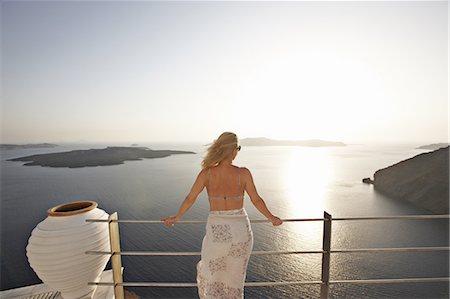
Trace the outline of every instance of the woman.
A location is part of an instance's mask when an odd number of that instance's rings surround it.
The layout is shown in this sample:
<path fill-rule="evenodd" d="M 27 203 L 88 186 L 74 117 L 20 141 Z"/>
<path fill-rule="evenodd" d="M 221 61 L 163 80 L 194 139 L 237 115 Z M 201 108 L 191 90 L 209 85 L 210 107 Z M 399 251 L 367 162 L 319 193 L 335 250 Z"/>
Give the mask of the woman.
<path fill-rule="evenodd" d="M 243 207 L 244 197 L 244 190 L 250 197 L 251 201 L 258 210 L 276 226 L 281 225 L 283 221 L 271 213 L 266 206 L 264 201 L 258 194 L 250 172 L 247 168 L 234 166 L 232 162 L 241 148 L 238 144 L 238 139 L 235 133 L 225 132 L 208 148 L 207 153 L 202 163 L 202 168 L 195 181 L 190 192 L 182 203 L 177 215 L 161 219 L 169 227 L 179 220 L 192 205 L 201 191 L 206 187 L 210 205 L 210 211 L 206 226 L 206 234 L 202 242 L 201 259 L 197 265 L 197 277 L 198 291 L 200 299 L 211 298 L 243 298 L 246 273 L 248 262 L 253 246 L 253 235 L 247 213 Z"/>

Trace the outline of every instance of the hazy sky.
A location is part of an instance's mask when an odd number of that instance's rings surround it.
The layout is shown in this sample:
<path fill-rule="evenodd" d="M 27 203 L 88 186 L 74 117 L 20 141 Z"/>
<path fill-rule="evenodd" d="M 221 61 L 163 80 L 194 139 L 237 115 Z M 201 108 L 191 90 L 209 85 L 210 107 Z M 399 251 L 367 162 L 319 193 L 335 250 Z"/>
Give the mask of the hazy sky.
<path fill-rule="evenodd" d="M 314 138 L 347 142 L 435 142 L 448 140 L 448 5 L 446 1 L 358 2 L 207 2 L 177 2 L 3 1 L 1 5 L 2 103 L 2 143 L 48 142 L 79 142 L 210 141 L 226 130 L 234 131 L 241 137 L 265 136 L 273 138 L 305 139 Z"/>

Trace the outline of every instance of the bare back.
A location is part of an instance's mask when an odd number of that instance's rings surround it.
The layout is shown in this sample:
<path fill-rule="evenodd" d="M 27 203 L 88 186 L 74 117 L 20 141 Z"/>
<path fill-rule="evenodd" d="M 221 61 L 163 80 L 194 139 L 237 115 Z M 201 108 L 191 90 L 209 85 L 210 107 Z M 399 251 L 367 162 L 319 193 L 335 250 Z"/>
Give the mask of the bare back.
<path fill-rule="evenodd" d="M 238 167 L 231 165 L 220 165 L 209 169 L 208 168 L 206 186 L 210 204 L 210 210 L 226 210 L 241 209 L 243 206 L 245 184 L 243 183 L 242 170 Z"/>

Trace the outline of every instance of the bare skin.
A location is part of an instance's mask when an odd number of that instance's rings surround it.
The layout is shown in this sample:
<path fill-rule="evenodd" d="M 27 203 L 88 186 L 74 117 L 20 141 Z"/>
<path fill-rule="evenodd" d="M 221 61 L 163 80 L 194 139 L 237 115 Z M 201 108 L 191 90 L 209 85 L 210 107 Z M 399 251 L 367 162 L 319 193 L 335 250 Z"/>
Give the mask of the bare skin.
<path fill-rule="evenodd" d="M 262 214 L 275 226 L 282 225 L 283 221 L 269 211 L 264 201 L 257 192 L 251 173 L 247 168 L 240 168 L 231 164 L 237 154 L 238 150 L 236 149 L 229 158 L 221 162 L 216 166 L 211 169 L 211 173 L 232 176 L 233 174 L 236 178 L 237 171 L 240 173 L 241 181 L 239 194 L 236 194 L 236 189 L 230 190 L 226 190 L 222 187 L 218 186 L 208 186 L 208 170 L 204 169 L 199 173 L 189 193 L 181 205 L 178 212 L 175 216 L 166 217 L 161 219 L 167 227 L 173 226 L 175 222 L 179 221 L 194 203 L 199 195 L 205 187 L 208 189 L 208 193 L 212 195 L 226 194 L 241 195 L 245 192 L 249 195 L 252 203 L 258 210 Z M 243 208 L 243 200 L 210 199 L 210 211 L 221 210 L 230 210 Z"/>

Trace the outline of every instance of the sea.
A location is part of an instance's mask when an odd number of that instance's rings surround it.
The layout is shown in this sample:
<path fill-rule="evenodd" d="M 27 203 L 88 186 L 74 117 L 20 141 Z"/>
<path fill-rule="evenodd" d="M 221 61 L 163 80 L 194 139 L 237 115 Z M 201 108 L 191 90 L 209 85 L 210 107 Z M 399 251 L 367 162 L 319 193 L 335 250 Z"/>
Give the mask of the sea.
<path fill-rule="evenodd" d="M 60 204 L 75 201 L 94 201 L 109 214 L 117 212 L 120 219 L 153 220 L 176 214 L 181 203 L 189 191 L 200 169 L 200 164 L 207 146 L 199 143 L 143 143 L 138 145 L 156 149 L 189 150 L 196 154 L 173 155 L 165 158 L 128 161 L 120 165 L 77 168 L 55 168 L 36 166 L 25 166 L 21 163 L 6 160 L 27 155 L 111 146 L 130 146 L 131 144 L 63 144 L 54 148 L 3 150 L 1 154 L 1 291 L 41 283 L 28 262 L 25 249 L 32 230 L 47 217 L 46 209 Z M 367 216 L 427 215 L 433 213 L 406 202 L 390 198 L 374 190 L 372 185 L 361 183 L 364 177 L 373 177 L 375 171 L 427 151 L 415 148 L 422 144 L 350 144 L 343 147 L 297 147 L 293 146 L 243 147 L 234 162 L 236 166 L 246 167 L 251 171 L 258 191 L 272 213 L 284 219 L 322 218 L 325 212 L 331 214 L 333 218 Z M 438 246 L 449 246 L 449 219 L 437 220 L 361 220 L 332 222 L 331 249 Z M 423 252 L 332 253 L 330 263 L 330 280 L 436 277 L 449 277 L 449 251 Z M 120 223 L 119 228 L 122 251 L 200 251 L 202 239 L 205 233 L 205 224 L 178 224 L 171 228 L 158 224 Z M 247 282 L 279 281 L 313 281 L 321 279 L 321 254 L 300 254 L 296 255 L 251 255 L 247 272 Z M 289 222 L 275 228 L 269 223 L 253 223 L 254 250 L 322 250 L 323 222 L 319 221 Z M 163 257 L 139 256 L 122 256 L 124 282 L 195 282 L 197 256 Z M 355 284 L 343 283 L 330 285 L 329 298 L 449 298 L 449 282 L 418 282 L 390 284 Z M 245 287 L 245 298 L 320 298 L 320 286 L 304 284 L 292 286 Z M 143 298 L 197 298 L 197 288 L 138 287 L 125 287 Z M 210 207 L 204 190 L 182 220 L 206 220 Z M 245 207 L 251 219 L 264 219 L 246 195 Z"/>

